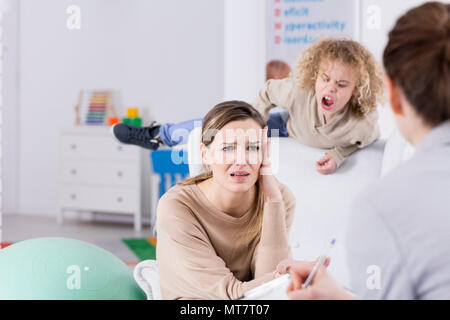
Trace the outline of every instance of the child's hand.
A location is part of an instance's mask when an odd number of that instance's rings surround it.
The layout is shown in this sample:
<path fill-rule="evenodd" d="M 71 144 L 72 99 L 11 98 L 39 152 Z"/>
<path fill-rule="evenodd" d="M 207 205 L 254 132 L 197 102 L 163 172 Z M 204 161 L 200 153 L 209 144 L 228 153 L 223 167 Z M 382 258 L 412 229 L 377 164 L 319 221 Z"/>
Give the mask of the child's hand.
<path fill-rule="evenodd" d="M 326 153 L 320 160 L 316 162 L 316 167 L 318 172 L 325 175 L 328 174 L 332 173 L 336 170 L 337 166 L 336 163 L 333 158 Z"/>

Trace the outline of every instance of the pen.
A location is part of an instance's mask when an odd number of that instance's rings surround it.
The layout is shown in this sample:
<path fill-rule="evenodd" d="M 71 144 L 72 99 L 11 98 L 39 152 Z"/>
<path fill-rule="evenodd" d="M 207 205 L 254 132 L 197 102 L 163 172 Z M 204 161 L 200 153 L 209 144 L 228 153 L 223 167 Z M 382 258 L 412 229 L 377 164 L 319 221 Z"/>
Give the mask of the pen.
<path fill-rule="evenodd" d="M 313 279 L 313 278 L 319 269 L 325 262 L 329 254 L 335 243 L 335 239 L 333 238 L 327 251 L 316 264 L 313 268 L 311 272 L 305 282 L 302 286 L 302 289 L 306 289 L 310 284 Z"/>

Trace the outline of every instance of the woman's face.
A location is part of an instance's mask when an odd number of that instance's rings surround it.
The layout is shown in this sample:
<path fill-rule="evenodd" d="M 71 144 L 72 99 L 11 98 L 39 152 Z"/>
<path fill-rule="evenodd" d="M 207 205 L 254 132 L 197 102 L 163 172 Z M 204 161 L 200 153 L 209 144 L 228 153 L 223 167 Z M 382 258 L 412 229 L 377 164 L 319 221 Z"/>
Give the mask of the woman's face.
<path fill-rule="evenodd" d="M 207 146 L 202 143 L 202 157 L 204 165 L 209 165 L 212 169 L 214 181 L 219 184 L 224 188 L 232 192 L 245 192 L 254 186 L 259 176 L 259 171 L 262 161 L 262 137 L 261 139 L 262 130 L 261 126 L 254 120 L 250 119 L 239 121 L 234 121 L 229 123 L 220 129 L 215 136 L 213 142 Z"/>
<path fill-rule="evenodd" d="M 315 89 L 317 105 L 327 119 L 331 119 L 340 111 L 344 108 L 349 101 L 355 89 L 357 79 L 354 70 L 348 65 L 338 61 L 332 60 L 330 61 L 323 61 L 320 66 L 318 76 L 316 80 Z"/>

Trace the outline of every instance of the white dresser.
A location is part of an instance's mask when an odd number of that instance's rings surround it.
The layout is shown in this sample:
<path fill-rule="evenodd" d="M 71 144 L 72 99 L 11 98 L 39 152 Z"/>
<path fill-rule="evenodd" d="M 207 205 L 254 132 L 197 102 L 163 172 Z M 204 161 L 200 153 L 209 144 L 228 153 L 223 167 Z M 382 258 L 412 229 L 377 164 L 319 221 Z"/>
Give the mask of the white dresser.
<path fill-rule="evenodd" d="M 59 212 L 57 222 L 62 224 L 65 210 L 109 213 L 114 214 L 127 214 L 134 215 L 134 227 L 136 231 L 141 231 L 141 213 L 150 211 L 150 197 L 143 197 L 143 191 L 150 175 L 149 155 L 148 151 L 135 146 L 119 144 L 111 134 L 110 127 L 81 126 L 61 131 L 60 142 L 59 183 Z"/>

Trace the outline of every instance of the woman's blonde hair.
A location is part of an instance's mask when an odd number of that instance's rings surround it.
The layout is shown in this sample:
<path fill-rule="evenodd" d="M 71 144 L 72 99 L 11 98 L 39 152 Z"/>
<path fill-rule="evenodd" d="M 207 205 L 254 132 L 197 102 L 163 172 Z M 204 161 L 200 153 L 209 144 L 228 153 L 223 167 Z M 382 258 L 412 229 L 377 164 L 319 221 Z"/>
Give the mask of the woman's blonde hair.
<path fill-rule="evenodd" d="M 328 38 L 314 44 L 300 54 L 297 63 L 297 78 L 302 89 L 315 90 L 315 83 L 318 76 L 320 65 L 323 61 L 340 61 L 350 66 L 357 72 L 358 80 L 355 86 L 355 90 L 349 102 L 350 109 L 356 117 L 363 118 L 369 113 L 375 110 L 378 102 L 384 105 L 385 101 L 383 75 L 382 70 L 370 52 L 357 42 L 352 40 Z"/>
<path fill-rule="evenodd" d="M 234 121 L 239 121 L 249 119 L 256 121 L 262 128 L 266 125 L 262 115 L 248 103 L 240 101 L 227 101 L 217 105 L 211 109 L 203 119 L 201 141 L 204 145 L 208 146 L 212 143 L 217 132 L 227 124 Z M 243 239 L 245 244 L 249 244 L 254 241 L 259 241 L 261 233 L 264 202 L 264 195 L 262 185 L 261 177 L 260 175 L 255 185 L 256 189 L 256 195 L 250 220 L 248 223 L 248 229 Z M 179 184 L 184 186 L 188 185 L 197 184 L 213 177 L 213 173 L 210 168 L 206 168 L 205 172 L 181 182 Z"/>

